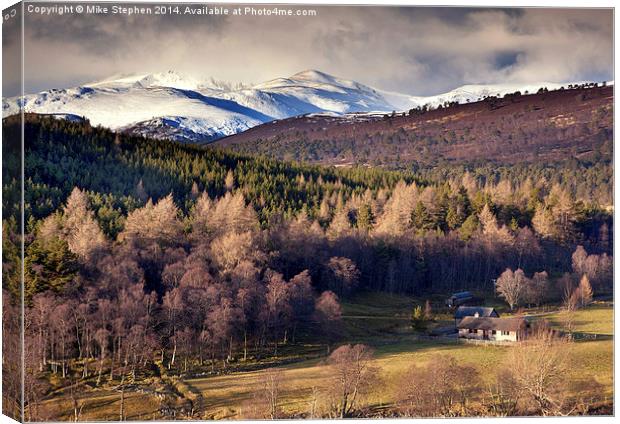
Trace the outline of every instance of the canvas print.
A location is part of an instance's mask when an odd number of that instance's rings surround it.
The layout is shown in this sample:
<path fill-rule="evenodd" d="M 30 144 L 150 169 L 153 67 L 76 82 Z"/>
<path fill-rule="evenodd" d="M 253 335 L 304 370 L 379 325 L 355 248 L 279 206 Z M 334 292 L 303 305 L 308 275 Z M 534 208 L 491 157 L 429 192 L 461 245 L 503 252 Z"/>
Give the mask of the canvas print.
<path fill-rule="evenodd" d="M 613 9 L 366 6 L 209 3 L 21 2 L 3 10 L 2 187 L 3 413 L 19 421 L 237 420 L 614 415 L 613 347 L 613 124 Z"/>

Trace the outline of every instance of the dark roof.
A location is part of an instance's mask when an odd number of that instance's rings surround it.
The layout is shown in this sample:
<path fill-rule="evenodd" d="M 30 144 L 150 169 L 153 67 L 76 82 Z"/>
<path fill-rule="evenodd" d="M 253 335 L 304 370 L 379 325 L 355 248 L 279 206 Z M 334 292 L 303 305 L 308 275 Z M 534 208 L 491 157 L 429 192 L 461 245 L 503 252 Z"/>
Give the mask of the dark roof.
<path fill-rule="evenodd" d="M 499 317 L 499 315 L 494 308 L 490 307 L 470 306 L 459 306 L 455 313 L 455 318 L 460 319 L 469 316 L 475 316 L 477 312 L 479 317 Z"/>
<path fill-rule="evenodd" d="M 474 329 L 487 330 L 510 331 L 518 331 L 525 327 L 528 324 L 524 318 L 503 318 L 481 317 L 476 317 L 466 316 L 458 324 L 458 329 Z"/>
<path fill-rule="evenodd" d="M 455 293 L 451 296 L 454 298 L 458 298 L 473 297 L 472 293 L 468 291 L 463 292 Z"/>

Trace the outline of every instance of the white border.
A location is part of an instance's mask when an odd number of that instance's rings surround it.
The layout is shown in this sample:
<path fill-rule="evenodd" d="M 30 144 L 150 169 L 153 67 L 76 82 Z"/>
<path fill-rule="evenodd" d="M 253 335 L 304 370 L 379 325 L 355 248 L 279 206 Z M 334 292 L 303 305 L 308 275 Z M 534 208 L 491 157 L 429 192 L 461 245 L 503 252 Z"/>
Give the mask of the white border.
<path fill-rule="evenodd" d="M 522 1 L 480 0 L 450 0 L 446 1 L 428 0 L 424 1 L 406 0 L 315 0 L 311 1 L 295 0 L 276 0 L 260 1 L 256 0 L 236 1 L 219 1 L 207 0 L 199 3 L 225 4 L 229 3 L 252 4 L 300 4 L 323 5 L 369 5 L 388 6 L 392 5 L 411 6 L 446 6 L 469 7 L 551 7 L 574 8 L 615 8 L 615 2 L 607 0 L 592 0 L 588 1 L 566 0 L 561 1 L 555 0 Z M 599 422 L 615 422 L 615 418 L 607 417 L 549 417 L 547 421 L 564 423 L 585 420 Z M 617 279 L 615 271 L 620 269 L 620 258 L 615 253 L 616 241 L 618 237 L 617 214 L 614 214 L 614 287 Z M 614 95 L 614 163 L 618 163 L 620 153 L 615 142 L 615 125 L 620 115 Z M 542 419 L 525 417 L 523 418 L 478 418 L 490 422 L 501 422 L 505 420 L 516 420 L 520 422 L 529 422 Z M 618 370 L 616 366 L 618 358 L 614 339 L 614 408 L 616 404 L 616 392 L 618 377 Z M 135 0 L 127 3 L 190 3 L 179 0 L 160 1 Z M 614 199 L 619 198 L 620 190 L 615 171 L 614 174 Z M 10 0 L 0 0 L 0 11 L 18 2 Z M 383 419 L 382 422 L 413 423 L 414 419 Z M 615 42 L 615 30 L 614 33 L 614 70 L 618 64 L 618 46 Z M 0 414 L 0 424 L 16 423 L 13 420 Z M 473 424 L 477 418 L 465 418 L 458 421 L 468 424 Z M 618 327 L 620 320 L 614 309 L 614 329 Z M 57 3 L 92 3 L 89 1 L 82 2 L 75 0 L 61 1 Z M 427 419 L 426 422 L 435 423 L 442 423 L 445 419 Z M 376 420 L 357 420 L 351 419 L 346 422 L 361 423 Z M 614 30 L 617 26 L 619 17 L 614 11 Z M 280 422 L 295 424 L 299 424 L 300 420 L 288 420 Z M 303 420 L 303 422 L 314 423 L 323 421 L 317 420 Z M 0 79 L 2 75 L 2 59 L 0 54 Z M 235 421 L 241 423 L 248 423 L 252 421 Z M 1 326 L 0 328 L 0 344 L 1 342 Z M 0 187 L 2 182 L 0 173 Z M 2 38 L 0 34 L 0 44 Z"/>

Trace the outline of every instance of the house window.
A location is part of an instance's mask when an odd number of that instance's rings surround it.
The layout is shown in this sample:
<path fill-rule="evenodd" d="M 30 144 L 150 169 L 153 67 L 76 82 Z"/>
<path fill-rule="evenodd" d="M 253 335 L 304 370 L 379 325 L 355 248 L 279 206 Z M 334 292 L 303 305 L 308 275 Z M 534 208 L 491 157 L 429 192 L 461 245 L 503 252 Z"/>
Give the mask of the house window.
<path fill-rule="evenodd" d="M 496 330 L 492 330 L 492 335 L 496 335 Z"/>
<path fill-rule="evenodd" d="M 508 331 L 502 331 L 502 335 L 506 336 L 510 335 L 510 332 Z"/>
<path fill-rule="evenodd" d="M 469 329 L 469 333 L 473 333 L 473 329 Z"/>

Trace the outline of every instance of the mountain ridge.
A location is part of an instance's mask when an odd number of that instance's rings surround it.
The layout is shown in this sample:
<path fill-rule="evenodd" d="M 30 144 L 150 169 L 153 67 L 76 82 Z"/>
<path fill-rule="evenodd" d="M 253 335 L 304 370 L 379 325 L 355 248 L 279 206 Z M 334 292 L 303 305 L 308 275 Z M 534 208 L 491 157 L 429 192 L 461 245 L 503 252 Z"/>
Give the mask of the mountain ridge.
<path fill-rule="evenodd" d="M 316 114 L 294 117 L 254 127 L 245 132 L 217 140 L 208 146 L 250 154 L 323 165 L 384 167 L 392 169 L 405 169 L 411 166 L 433 167 L 442 162 L 461 164 L 488 162 L 503 163 L 576 160 L 588 160 L 598 156 L 609 156 L 613 141 L 613 86 L 585 87 L 575 88 L 551 91 L 542 90 L 533 94 L 509 94 L 502 97 L 490 96 L 481 101 L 437 107 L 436 109 L 413 109 L 407 113 L 334 115 L 330 114 Z"/>
<path fill-rule="evenodd" d="M 119 75 L 67 89 L 52 89 L 21 97 L 3 98 L 3 117 L 19 112 L 21 105 L 27 113 L 60 114 L 84 116 L 94 124 L 121 131 L 158 138 L 171 138 L 175 141 L 204 143 L 245 131 L 258 125 L 295 116 L 319 113 L 345 114 L 400 111 L 427 105 L 435 107 L 446 102 L 462 102 L 492 94 L 502 95 L 524 87 L 531 89 L 541 86 L 559 88 L 560 84 L 551 83 L 488 85 L 469 85 L 435 96 L 415 96 L 381 90 L 350 80 L 343 79 L 317 70 L 309 69 L 284 78 L 278 78 L 249 86 L 187 76 L 173 71 L 150 74 Z"/>

